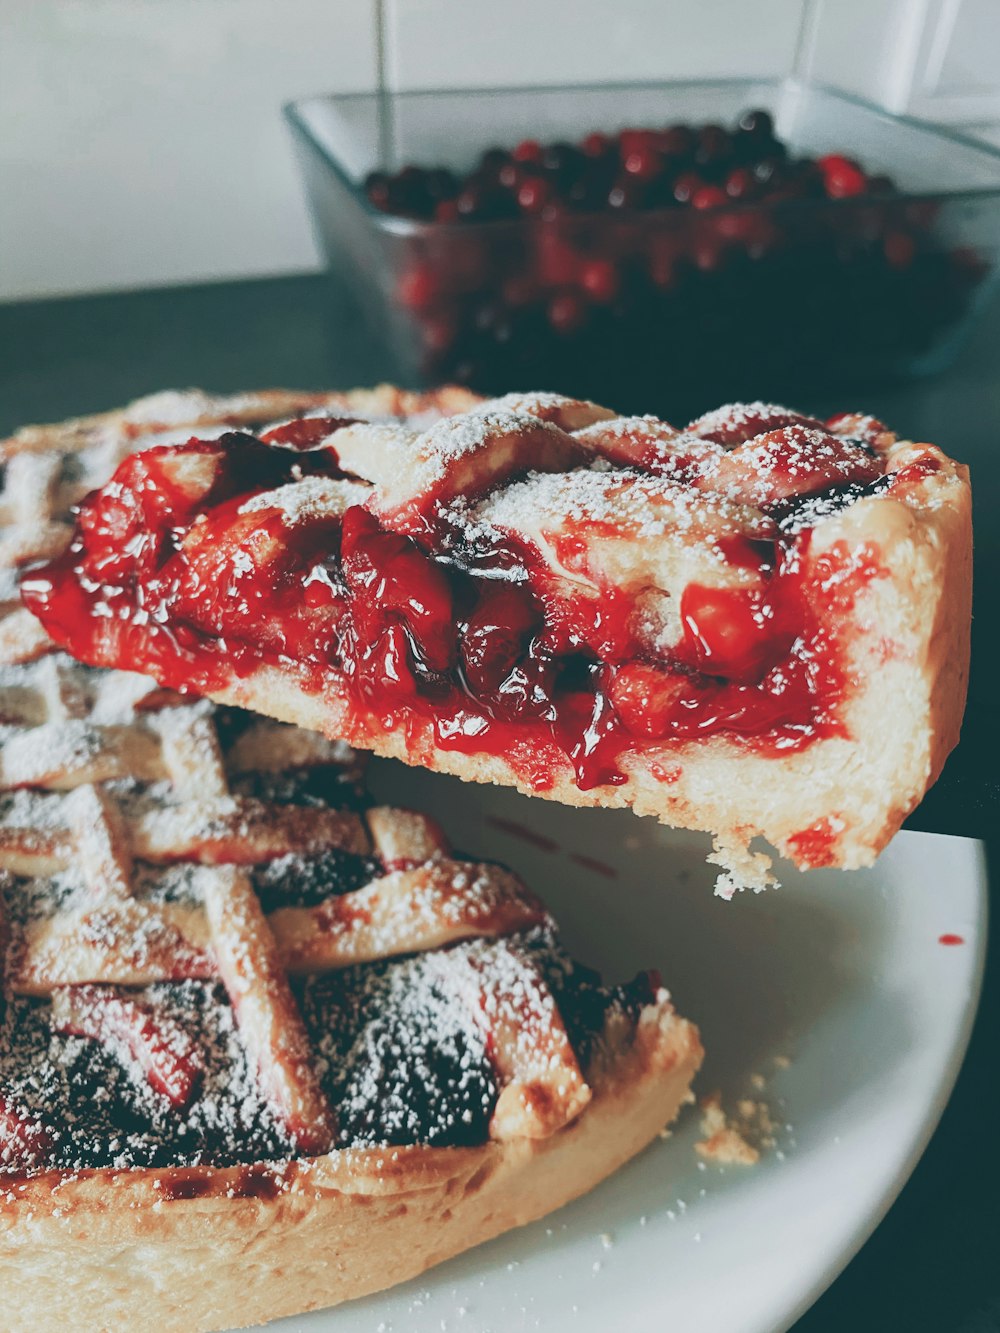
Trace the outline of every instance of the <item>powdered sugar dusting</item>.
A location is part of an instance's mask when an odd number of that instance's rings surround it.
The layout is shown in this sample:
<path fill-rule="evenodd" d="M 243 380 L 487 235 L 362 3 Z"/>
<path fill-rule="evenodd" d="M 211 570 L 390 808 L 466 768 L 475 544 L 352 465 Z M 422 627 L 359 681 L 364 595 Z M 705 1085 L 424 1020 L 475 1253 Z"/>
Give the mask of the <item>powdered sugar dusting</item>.
<path fill-rule="evenodd" d="M 280 513 L 285 526 L 293 527 L 302 523 L 341 516 L 350 505 L 363 504 L 370 494 L 370 487 L 358 481 L 332 479 L 319 476 L 311 476 L 271 491 L 267 491 L 256 495 L 241 505 L 238 512 L 243 514 L 275 510 Z"/>

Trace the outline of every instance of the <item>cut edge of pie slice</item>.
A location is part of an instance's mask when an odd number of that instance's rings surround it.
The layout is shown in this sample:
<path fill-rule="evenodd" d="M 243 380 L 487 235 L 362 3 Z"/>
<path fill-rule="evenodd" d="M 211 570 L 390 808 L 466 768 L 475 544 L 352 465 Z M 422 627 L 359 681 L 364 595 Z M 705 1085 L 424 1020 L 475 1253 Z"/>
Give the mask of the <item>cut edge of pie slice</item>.
<path fill-rule="evenodd" d="M 552 394 L 519 394 L 481 404 L 430 425 L 331 420 L 327 431 L 290 423 L 260 434 L 156 449 L 125 461 L 110 486 L 83 506 L 72 550 L 28 577 L 25 601 L 53 636 L 83 660 L 147 671 L 162 681 L 310 728 L 405 762 L 578 805 L 628 806 L 670 824 L 714 833 L 722 894 L 771 882 L 769 857 L 750 845 L 759 836 L 802 868 L 870 865 L 937 776 L 959 733 L 967 681 L 971 591 L 971 506 L 967 470 L 931 445 L 902 441 L 875 419 L 844 413 L 824 423 L 772 404 L 732 404 L 679 430 L 652 417 L 616 418 L 609 410 Z"/>
<path fill-rule="evenodd" d="M 179 696 L 133 674 L 95 670 L 53 653 L 0 668 L 0 1237 L 5 1328 L 223 1329 L 329 1306 L 394 1285 L 583 1194 L 651 1142 L 686 1104 L 703 1053 L 697 1029 L 678 1015 L 655 972 L 610 989 L 567 955 L 542 904 L 509 870 L 453 853 L 437 823 L 416 811 L 369 805 L 360 786 L 359 756 L 314 734 Z"/>

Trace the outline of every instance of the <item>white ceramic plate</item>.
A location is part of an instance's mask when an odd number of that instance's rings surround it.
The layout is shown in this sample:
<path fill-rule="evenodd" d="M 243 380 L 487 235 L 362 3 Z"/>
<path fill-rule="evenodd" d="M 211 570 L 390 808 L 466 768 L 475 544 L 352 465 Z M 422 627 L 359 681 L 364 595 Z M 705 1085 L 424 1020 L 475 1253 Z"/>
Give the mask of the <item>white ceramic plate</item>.
<path fill-rule="evenodd" d="M 916 833 L 899 835 L 871 872 L 798 874 L 783 866 L 781 890 L 726 902 L 714 897 L 705 837 L 668 831 L 623 811 L 579 811 L 376 762 L 372 780 L 379 797 L 435 813 L 462 851 L 509 862 L 549 902 L 574 953 L 617 981 L 657 965 L 681 1012 L 700 1025 L 708 1055 L 696 1090 L 721 1089 L 725 1106 L 748 1094 L 767 1102 L 780 1126 L 777 1145 L 755 1168 L 700 1166 L 693 1146 L 699 1135 L 698 1114 L 690 1107 L 671 1137 L 657 1143 L 588 1196 L 542 1221 L 467 1253 L 398 1288 L 337 1309 L 286 1321 L 281 1327 L 306 1333 L 513 1333 L 537 1328 L 588 1333 L 626 1327 L 710 1329 L 715 1333 L 781 1333 L 817 1298 L 871 1233 L 910 1174 L 941 1114 L 961 1062 L 978 999 L 986 934 L 985 864 L 976 842 Z M 531 834 L 551 841 L 551 851 L 531 842 Z"/>

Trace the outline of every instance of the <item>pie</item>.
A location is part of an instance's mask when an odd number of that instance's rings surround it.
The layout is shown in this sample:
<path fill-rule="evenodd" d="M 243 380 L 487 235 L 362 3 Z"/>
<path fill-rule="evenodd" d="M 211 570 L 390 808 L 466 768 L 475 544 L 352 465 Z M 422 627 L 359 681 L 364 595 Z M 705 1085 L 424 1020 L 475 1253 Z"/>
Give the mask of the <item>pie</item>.
<path fill-rule="evenodd" d="M 676 1015 L 654 972 L 612 989 L 568 957 L 542 904 L 509 870 L 456 857 L 429 818 L 365 802 L 358 758 L 346 745 L 204 701 L 190 702 L 134 674 L 91 670 L 54 653 L 0 671 L 0 929 L 3 989 L 0 1031 L 0 1250 L 5 1328 L 217 1329 L 316 1308 L 386 1287 L 581 1194 L 656 1137 L 684 1101 L 702 1053 L 695 1028 Z"/>
<path fill-rule="evenodd" d="M 638 1151 L 678 1112 L 702 1055 L 696 1028 L 676 1015 L 654 972 L 612 989 L 567 956 L 544 906 L 507 869 L 454 856 L 438 826 L 417 812 L 372 806 L 364 791 L 362 758 L 342 742 L 177 694 L 133 673 L 88 668 L 57 652 L 13 599 L 23 562 L 66 546 L 68 508 L 148 434 L 263 422 L 284 410 L 344 408 L 345 396 L 266 394 L 216 400 L 195 393 L 145 400 L 120 413 L 21 434 L 8 446 L 0 541 L 0 941 L 0 1252 L 5 1328 L 212 1329 L 302 1312 L 383 1288 L 577 1196 Z M 386 389 L 346 396 L 352 411 L 426 421 L 446 411 L 450 392 L 417 397 Z"/>
<path fill-rule="evenodd" d="M 872 417 L 842 413 L 825 422 L 764 402 L 728 405 L 679 429 L 653 417 L 620 417 L 592 403 L 539 392 L 480 402 L 433 422 L 375 421 L 346 407 L 313 408 L 267 429 L 162 445 L 127 456 L 109 483 L 81 504 L 71 545 L 24 579 L 23 600 L 51 636 L 81 661 L 147 672 L 162 683 L 291 722 L 407 762 L 579 805 L 626 805 L 671 824 L 714 832 L 722 893 L 770 882 L 769 859 L 748 845 L 759 834 L 800 867 L 869 865 L 932 783 L 959 735 L 968 668 L 971 538 L 968 472 L 932 445 L 907 442 Z"/>

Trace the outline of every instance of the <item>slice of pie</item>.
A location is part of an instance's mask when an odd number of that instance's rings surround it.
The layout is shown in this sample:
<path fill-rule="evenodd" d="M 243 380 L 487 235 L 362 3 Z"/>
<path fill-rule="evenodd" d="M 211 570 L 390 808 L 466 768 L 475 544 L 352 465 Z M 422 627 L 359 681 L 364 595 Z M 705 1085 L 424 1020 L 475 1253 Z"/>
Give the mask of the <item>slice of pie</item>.
<path fill-rule="evenodd" d="M 53 637 L 83 661 L 143 670 L 169 686 L 205 693 L 408 762 L 577 804 L 622 806 L 716 834 L 722 891 L 768 883 L 768 859 L 747 846 L 759 834 L 801 867 L 869 865 L 933 781 L 958 737 L 967 677 L 970 610 L 970 494 L 966 470 L 931 445 L 901 441 L 877 419 L 844 413 L 825 422 L 760 402 L 724 407 L 679 430 L 652 417 L 619 418 L 600 406 L 549 394 L 525 394 L 483 403 L 424 428 L 318 413 L 261 431 L 156 447 L 125 459 L 110 484 L 81 504 L 72 546 L 26 580 L 23 599 Z"/>
<path fill-rule="evenodd" d="M 220 1329 L 317 1308 L 389 1286 L 578 1196 L 645 1146 L 677 1113 L 702 1056 L 696 1028 L 676 1015 L 654 972 L 612 989 L 568 957 L 542 904 L 507 869 L 457 858 L 430 819 L 366 803 L 355 752 L 315 734 L 177 695 L 135 675 L 84 668 L 60 654 L 0 669 L 0 1264 L 4 1328 Z"/>

